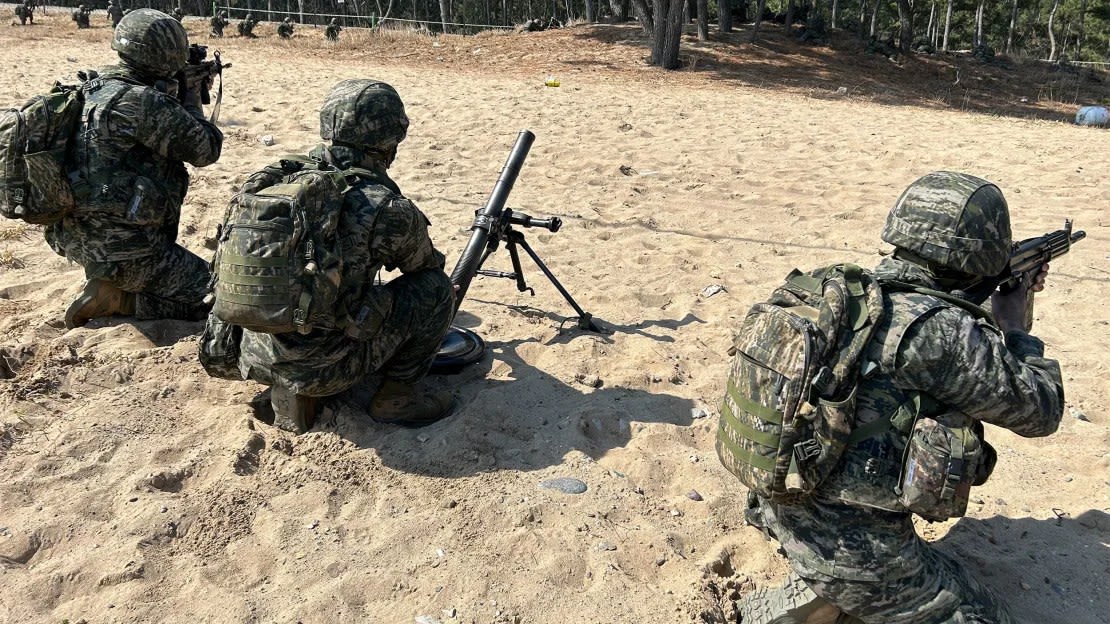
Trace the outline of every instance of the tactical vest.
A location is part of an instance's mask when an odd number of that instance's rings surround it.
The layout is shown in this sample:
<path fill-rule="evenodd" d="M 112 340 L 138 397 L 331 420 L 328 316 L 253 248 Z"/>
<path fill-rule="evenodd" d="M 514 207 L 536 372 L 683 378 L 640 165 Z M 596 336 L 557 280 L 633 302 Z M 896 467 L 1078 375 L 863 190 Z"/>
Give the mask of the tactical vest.
<path fill-rule="evenodd" d="M 971 472 L 987 470 L 972 483 L 965 480 L 952 486 L 965 486 L 960 493 L 945 491 L 949 504 L 932 501 L 924 506 L 919 491 L 906 492 L 906 470 L 921 470 L 922 466 L 907 465 L 907 447 L 912 433 L 919 438 L 922 427 L 914 428 L 918 420 L 943 423 L 946 429 L 977 438 L 967 443 L 969 448 L 983 446 L 983 452 L 991 451 L 982 439 L 982 425 L 974 419 L 939 403 L 926 394 L 896 388 L 885 371 L 893 371 L 907 331 L 921 319 L 939 309 L 961 307 L 978 316 L 986 313 L 971 304 L 939 298 L 940 294 L 893 291 L 884 297 L 888 321 L 887 331 L 875 340 L 864 357 L 864 378 L 857 396 L 857 426 L 849 446 L 838 467 L 822 486 L 822 494 L 846 503 L 901 513 L 912 512 L 932 521 L 964 514 L 958 503 L 961 495 L 966 506 L 966 486 L 982 484 L 993 465 L 993 456 L 983 460 L 984 466 L 969 466 Z M 931 472 L 943 471 L 943 467 L 925 466 Z M 936 485 L 946 475 L 934 474 Z M 969 452 L 968 460 L 978 462 L 979 458 Z"/>

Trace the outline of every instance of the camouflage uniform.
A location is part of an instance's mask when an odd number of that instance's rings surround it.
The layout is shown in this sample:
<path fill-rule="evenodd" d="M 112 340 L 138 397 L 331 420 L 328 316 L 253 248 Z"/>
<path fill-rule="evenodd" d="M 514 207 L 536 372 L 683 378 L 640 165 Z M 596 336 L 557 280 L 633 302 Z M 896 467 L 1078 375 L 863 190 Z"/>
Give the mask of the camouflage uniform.
<path fill-rule="evenodd" d="M 206 167 L 220 157 L 223 137 L 221 131 L 205 119 L 199 104 L 182 103 L 151 85 L 158 79 L 147 69 L 127 59 L 121 51 L 121 64 L 104 69 L 95 79 L 85 83 L 85 103 L 75 151 L 75 163 L 87 188 L 74 212 L 46 230 L 46 240 L 56 252 L 84 266 L 88 280 L 104 280 L 127 292 L 135 293 L 135 316 L 141 319 L 154 318 L 201 319 L 204 315 L 209 271 L 207 262 L 176 244 L 180 214 L 189 179 L 183 162 Z M 157 11 L 142 9 L 129 13 L 121 29 L 145 20 L 169 17 Z"/>
<path fill-rule="evenodd" d="M 91 25 L 89 17 L 91 10 L 87 8 L 83 5 L 79 5 L 78 9 L 72 12 L 71 17 L 79 29 L 91 28 Z"/>
<path fill-rule="evenodd" d="M 226 17 L 226 11 L 221 11 L 210 19 L 211 32 L 211 36 L 219 37 L 223 37 L 223 29 L 229 23 Z"/>
<path fill-rule="evenodd" d="M 336 19 L 332 18 L 325 30 L 325 35 L 328 40 L 333 41 L 337 41 L 342 28 Z"/>
<path fill-rule="evenodd" d="M 183 10 L 179 7 L 175 7 L 172 11 L 172 17 L 179 22 L 183 22 L 184 15 Z"/>
<path fill-rule="evenodd" d="M 435 249 L 428 233 L 428 220 L 386 174 L 399 142 L 406 136 L 408 121 L 396 92 L 386 84 L 364 80 L 347 80 L 334 87 L 321 111 L 321 137 L 334 143 L 320 146 L 307 155 L 312 161 L 328 163 L 341 170 L 356 167 L 370 171 L 370 179 L 362 178 L 344 194 L 337 227 L 338 254 L 343 260 L 337 309 L 352 311 L 344 330 L 316 328 L 304 334 L 296 332 L 273 334 L 255 332 L 230 326 L 211 314 L 200 346 L 202 362 L 211 375 L 250 379 L 302 397 L 322 397 L 340 393 L 376 371 L 389 383 L 412 386 L 426 375 L 454 314 L 454 289 L 444 270 L 445 256 Z M 280 181 L 280 166 L 254 174 L 242 188 L 261 188 Z M 402 275 L 386 284 L 373 283 L 380 269 L 400 270 Z M 281 424 L 302 431 L 304 422 Z"/>
<path fill-rule="evenodd" d="M 292 19 L 287 17 L 277 26 L 277 33 L 281 38 L 286 39 L 292 37 L 294 29 Z"/>
<path fill-rule="evenodd" d="M 114 29 L 119 23 L 123 16 L 123 13 L 119 5 L 113 0 L 108 3 L 107 12 L 108 16 L 112 23 Z"/>
<path fill-rule="evenodd" d="M 252 31 L 257 23 L 252 14 L 248 13 L 244 20 L 240 21 L 237 26 L 239 37 L 258 38 Z"/>
<path fill-rule="evenodd" d="M 782 590 L 761 590 L 740 605 L 744 624 L 805 621 L 801 619 L 770 620 L 765 605 L 836 606 L 842 613 L 840 621 L 882 624 L 1007 624 L 1013 620 L 995 594 L 970 575 L 957 561 L 935 549 L 916 535 L 910 515 L 895 496 L 906 438 L 894 430 L 879 428 L 880 432 L 849 448 L 835 470 L 812 497 L 797 505 L 778 505 L 760 499 L 752 518 L 778 539 L 794 572 Z M 1060 370 L 1055 360 L 1044 359 L 1042 341 L 1017 330 L 1004 333 L 991 322 L 939 298 L 925 294 L 892 291 L 884 293 L 885 318 L 863 356 L 864 365 L 876 367 L 858 387 L 857 427 L 888 419 L 917 393 L 932 400 L 932 412 L 956 425 L 977 420 L 1003 427 L 1030 438 L 1054 433 L 1062 415 L 1064 398 Z M 988 267 L 984 258 L 1007 259 L 1010 240 L 1008 221 L 992 235 L 990 226 L 983 241 L 961 240 L 993 248 L 958 252 L 945 263 L 923 263 L 919 253 L 933 259 L 957 246 L 920 242 L 924 237 L 892 214 L 883 238 L 900 246 L 895 257 L 883 261 L 874 272 L 880 280 L 893 280 L 951 293 L 958 280 L 951 269 L 970 275 L 996 275 L 1004 268 L 993 259 Z M 941 210 L 927 217 L 942 231 L 953 229 L 952 214 Z M 935 197 L 939 206 L 945 202 L 943 189 Z M 966 220 L 973 209 L 955 217 Z"/>
<path fill-rule="evenodd" d="M 21 25 L 26 25 L 28 21 L 33 25 L 34 24 L 33 7 L 29 1 L 18 5 L 15 8 L 15 13 L 20 22 Z"/>

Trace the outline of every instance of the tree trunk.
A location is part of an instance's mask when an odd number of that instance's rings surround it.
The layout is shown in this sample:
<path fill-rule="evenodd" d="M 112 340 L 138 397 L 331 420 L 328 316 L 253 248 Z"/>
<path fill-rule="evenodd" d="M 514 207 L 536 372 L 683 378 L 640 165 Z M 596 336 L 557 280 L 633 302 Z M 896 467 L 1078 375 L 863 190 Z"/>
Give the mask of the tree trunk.
<path fill-rule="evenodd" d="M 877 30 L 877 24 L 880 7 L 880 0 L 875 0 L 872 6 L 871 20 L 870 25 L 870 36 L 875 38 Z"/>
<path fill-rule="evenodd" d="M 683 18 L 686 0 L 670 0 L 670 6 L 667 12 L 665 42 L 660 65 L 665 69 L 675 69 L 679 67 L 679 52 L 684 23 Z"/>
<path fill-rule="evenodd" d="M 936 5 L 936 0 L 931 0 L 929 19 L 925 35 L 926 40 L 931 42 L 934 38 L 933 35 L 935 23 Z"/>
<path fill-rule="evenodd" d="M 948 51 L 951 20 L 953 7 L 953 0 L 948 0 L 947 3 L 946 15 L 945 19 L 943 40 L 942 47 L 942 51 L 946 52 Z"/>
<path fill-rule="evenodd" d="M 663 57 L 667 30 L 668 14 L 668 0 L 653 0 L 652 9 L 653 24 L 651 37 L 652 45 L 652 51 L 650 61 L 652 65 L 661 65 Z M 684 0 L 677 0 L 680 2 Z"/>
<path fill-rule="evenodd" d="M 1047 24 L 1048 34 L 1050 42 L 1050 48 L 1049 61 L 1056 61 L 1056 43 L 1055 34 L 1053 29 L 1054 25 L 1055 16 L 1060 4 L 1060 0 L 1054 0 L 1052 7 L 1049 12 Z"/>
<path fill-rule="evenodd" d="M 908 0 L 897 0 L 897 5 L 900 23 L 899 46 L 902 53 L 909 53 L 911 49 L 913 36 L 912 9 Z"/>
<path fill-rule="evenodd" d="M 718 0 L 718 25 L 720 33 L 728 33 L 732 31 L 732 17 L 731 4 L 730 0 Z"/>
<path fill-rule="evenodd" d="M 831 13 L 831 19 L 830 28 L 834 30 L 837 28 L 838 0 L 832 0 Z"/>
<path fill-rule="evenodd" d="M 593 23 L 597 21 L 596 17 L 596 13 L 594 4 L 594 0 L 585 0 L 585 18 L 587 22 Z"/>
<path fill-rule="evenodd" d="M 784 27 L 788 35 L 790 30 L 793 23 L 796 10 L 795 0 L 788 0 L 787 10 L 785 18 Z"/>
<path fill-rule="evenodd" d="M 976 48 L 983 44 L 983 25 L 986 0 L 980 0 L 976 13 L 976 27 L 974 41 L 974 47 Z"/>
<path fill-rule="evenodd" d="M 707 41 L 709 37 L 708 2 L 708 0 L 697 0 L 696 4 L 697 8 L 697 36 L 699 41 Z"/>
<path fill-rule="evenodd" d="M 1011 51 L 1012 43 L 1018 15 L 1018 0 L 1013 0 L 1012 7 L 1011 17 L 1009 25 L 1005 51 L 1008 56 Z"/>
<path fill-rule="evenodd" d="M 449 33 L 448 24 L 450 20 L 450 0 L 439 0 L 440 14 L 443 34 Z"/>
<path fill-rule="evenodd" d="M 1088 0 L 1082 0 L 1080 8 L 1078 29 L 1079 29 L 1076 40 L 1075 55 L 1075 60 L 1082 60 L 1081 55 L 1086 34 L 1085 27 L 1085 17 L 1088 7 Z"/>
<path fill-rule="evenodd" d="M 614 23 L 622 23 L 628 20 L 629 6 L 629 0 L 609 0 Z"/>
<path fill-rule="evenodd" d="M 761 24 L 766 4 L 766 0 L 757 0 L 756 7 L 756 14 L 754 18 L 752 30 L 750 37 L 750 43 L 754 43 L 756 40 L 759 28 Z"/>
<path fill-rule="evenodd" d="M 646 0 L 632 0 L 632 2 L 637 19 L 645 33 L 649 37 L 654 37 L 654 22 L 652 12 Z M 653 58 L 655 53 L 653 43 Z"/>

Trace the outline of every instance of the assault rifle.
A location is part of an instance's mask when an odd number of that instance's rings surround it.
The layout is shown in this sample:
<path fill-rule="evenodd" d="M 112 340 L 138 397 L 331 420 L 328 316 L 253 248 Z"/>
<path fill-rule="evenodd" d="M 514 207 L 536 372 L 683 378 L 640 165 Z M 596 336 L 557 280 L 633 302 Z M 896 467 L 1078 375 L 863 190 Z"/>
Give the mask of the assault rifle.
<path fill-rule="evenodd" d="M 1085 231 L 1073 232 L 1072 221 L 1067 218 L 1062 229 L 1047 233 L 1041 236 L 1024 240 L 1014 244 L 1009 266 L 999 278 L 998 289 L 1002 294 L 1007 294 L 1017 289 L 1029 273 L 1037 272 L 1041 266 L 1069 252 L 1071 245 L 1086 237 Z M 1027 300 L 1025 314 L 1025 332 L 1032 329 L 1034 298 L 1031 292 Z"/>
<path fill-rule="evenodd" d="M 1027 273 L 1037 270 L 1040 266 L 1068 253 L 1071 245 L 1086 237 L 1085 231 L 1073 232 L 1073 222 L 1067 218 L 1062 229 L 1047 233 L 1041 236 L 1024 240 L 1015 244 L 1007 272 L 1003 274 L 999 289 L 1004 293 L 1009 293 L 1018 287 Z"/>
<path fill-rule="evenodd" d="M 222 63 L 219 51 L 214 51 L 212 60 L 207 60 L 207 46 L 196 44 L 190 44 L 188 51 L 187 63 L 183 71 L 184 78 L 182 91 L 189 89 L 194 89 L 200 92 L 202 104 L 207 105 L 211 103 L 210 92 L 214 78 L 220 77 L 220 84 L 215 106 L 212 111 L 210 120 L 212 124 L 218 120 L 222 98 L 223 83 L 222 74 L 223 69 L 232 67 L 231 63 Z"/>
<path fill-rule="evenodd" d="M 536 136 L 528 130 L 521 130 L 486 204 L 483 208 L 475 212 L 471 236 L 450 277 L 456 291 L 456 315 L 474 277 L 478 275 L 515 280 L 518 292 L 536 293 L 525 281 L 518 249 L 523 249 L 578 315 L 577 324 L 580 329 L 601 333 L 591 314 L 583 310 L 528 243 L 523 232 L 513 227 L 529 228 L 538 227 L 554 233 L 563 225 L 559 217 L 537 218 L 504 206 Z M 479 359 L 484 351 L 484 342 L 471 330 L 453 326 L 446 335 L 433 365 L 433 371 L 442 372 L 454 371 Z M 509 272 L 485 270 L 480 268 L 503 241 L 509 254 L 513 270 Z"/>

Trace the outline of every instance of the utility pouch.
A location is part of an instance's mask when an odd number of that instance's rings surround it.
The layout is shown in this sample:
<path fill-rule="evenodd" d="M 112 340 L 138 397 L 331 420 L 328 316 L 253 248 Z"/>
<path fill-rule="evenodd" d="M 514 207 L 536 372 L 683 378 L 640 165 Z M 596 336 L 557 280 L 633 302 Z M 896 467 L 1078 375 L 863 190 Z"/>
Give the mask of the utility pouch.
<path fill-rule="evenodd" d="M 984 441 L 982 423 L 969 419 L 966 425 L 951 426 L 932 417 L 920 416 L 915 421 L 907 442 L 902 468 L 902 476 L 896 492 L 899 502 L 909 511 L 929 521 L 941 521 L 949 518 L 962 517 L 966 512 L 970 489 L 974 485 L 984 484 L 994 467 L 996 456 L 994 449 Z"/>

